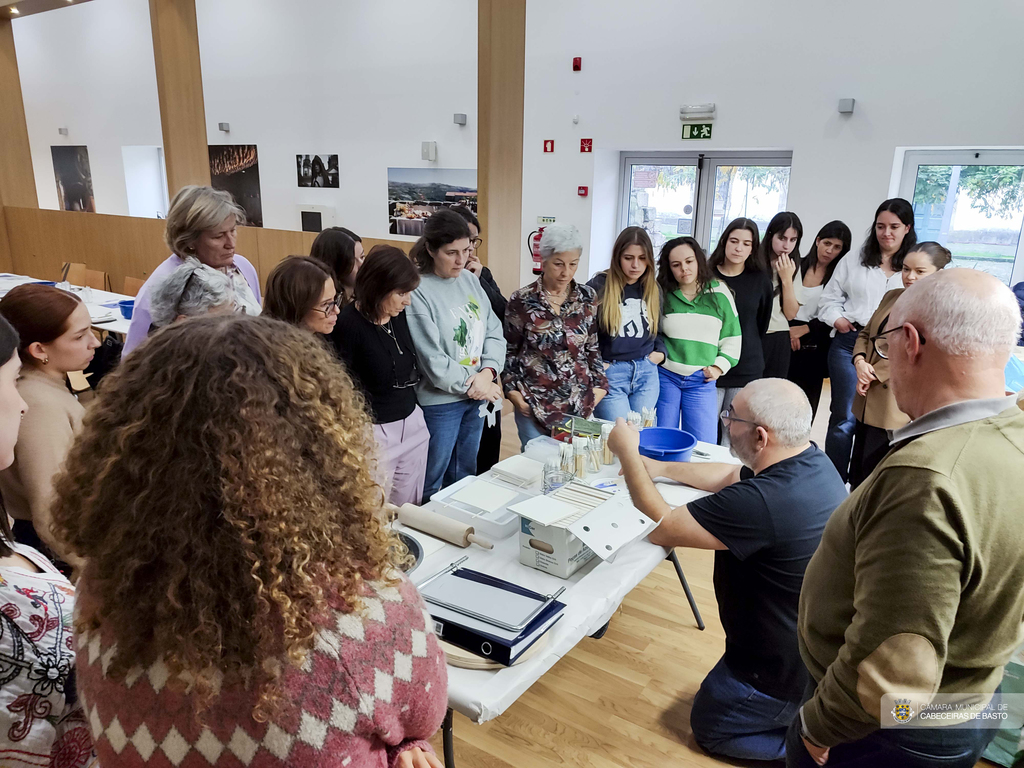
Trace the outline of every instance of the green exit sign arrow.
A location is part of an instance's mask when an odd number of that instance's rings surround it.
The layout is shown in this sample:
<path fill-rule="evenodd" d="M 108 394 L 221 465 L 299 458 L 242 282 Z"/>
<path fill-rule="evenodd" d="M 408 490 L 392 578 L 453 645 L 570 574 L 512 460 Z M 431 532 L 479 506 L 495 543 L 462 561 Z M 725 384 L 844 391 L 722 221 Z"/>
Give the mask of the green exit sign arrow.
<path fill-rule="evenodd" d="M 712 138 L 712 123 L 688 123 L 683 125 L 682 130 L 682 140 L 703 140 Z"/>

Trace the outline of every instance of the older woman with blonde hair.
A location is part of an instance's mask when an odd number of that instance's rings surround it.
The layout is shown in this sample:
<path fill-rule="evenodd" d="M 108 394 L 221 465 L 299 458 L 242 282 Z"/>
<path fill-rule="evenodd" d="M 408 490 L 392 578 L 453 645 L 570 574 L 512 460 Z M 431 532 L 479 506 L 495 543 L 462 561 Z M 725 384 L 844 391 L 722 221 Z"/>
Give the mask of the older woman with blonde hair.
<path fill-rule="evenodd" d="M 445 659 L 414 586 L 395 567 L 405 550 L 379 518 L 383 494 L 370 475 L 373 440 L 363 399 L 326 347 L 305 330 L 272 319 L 230 316 L 196 318 L 164 328 L 109 376 L 58 481 L 54 517 L 59 536 L 87 561 L 78 585 L 77 610 L 78 691 L 90 719 L 101 765 L 233 765 L 440 768 L 427 741 L 440 725 L 447 707 Z"/>
<path fill-rule="evenodd" d="M 172 254 L 154 270 L 138 293 L 128 334 L 122 354 L 127 355 L 147 337 L 152 324 L 150 298 L 152 291 L 189 257 L 223 273 L 230 279 L 238 311 L 256 316 L 262 311 L 259 278 L 253 264 L 236 252 L 237 226 L 244 222 L 244 212 L 227 192 L 208 187 L 190 185 L 182 188 L 173 198 L 166 221 L 165 241 Z"/>

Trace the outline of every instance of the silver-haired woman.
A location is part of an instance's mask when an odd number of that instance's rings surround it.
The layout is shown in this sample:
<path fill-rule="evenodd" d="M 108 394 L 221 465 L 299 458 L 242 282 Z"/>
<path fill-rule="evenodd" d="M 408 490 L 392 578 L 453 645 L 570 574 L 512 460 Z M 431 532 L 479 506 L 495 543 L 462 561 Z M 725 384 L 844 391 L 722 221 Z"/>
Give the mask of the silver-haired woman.
<path fill-rule="evenodd" d="M 150 297 L 156 285 L 160 284 L 189 257 L 225 274 L 230 279 L 234 292 L 237 309 L 247 314 L 258 315 L 261 310 L 259 279 L 255 269 L 249 261 L 235 252 L 238 225 L 244 221 L 244 212 L 234 201 L 229 193 L 204 186 L 187 186 L 180 189 L 172 201 L 166 222 L 165 241 L 173 254 L 155 269 L 140 290 L 136 298 L 134 312 L 123 351 L 126 355 L 146 338 L 152 324 Z"/>
<path fill-rule="evenodd" d="M 543 263 L 542 275 L 537 281 L 514 292 L 507 305 L 504 328 L 507 345 L 504 381 L 505 394 L 515 407 L 514 414 L 522 447 L 531 439 L 546 434 L 571 415 L 589 418 L 607 391 L 608 385 L 599 349 L 594 288 L 574 280 L 582 252 L 582 237 L 575 226 L 556 224 L 545 228 L 540 246 Z"/>
<path fill-rule="evenodd" d="M 212 314 L 232 312 L 235 307 L 234 290 L 230 279 L 226 274 L 203 264 L 196 259 L 189 258 L 151 291 L 150 299 L 151 330 L 163 327 L 181 319 Z"/>

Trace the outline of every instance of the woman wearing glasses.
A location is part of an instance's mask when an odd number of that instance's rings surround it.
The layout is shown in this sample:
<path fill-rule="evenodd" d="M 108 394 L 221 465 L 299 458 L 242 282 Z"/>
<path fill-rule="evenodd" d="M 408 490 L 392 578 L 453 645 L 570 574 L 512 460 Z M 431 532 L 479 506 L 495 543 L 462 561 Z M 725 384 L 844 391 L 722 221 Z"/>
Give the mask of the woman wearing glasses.
<path fill-rule="evenodd" d="M 421 276 L 403 251 L 393 246 L 379 245 L 370 250 L 354 284 L 354 300 L 342 309 L 333 338 L 338 352 L 353 380 L 366 396 L 374 426 L 374 433 L 384 466 L 380 467 L 387 501 L 397 506 L 407 503 L 417 504 L 422 500 L 430 436 L 421 410 L 416 401 L 415 386 L 419 379 L 413 343 L 404 309 L 411 303 L 411 294 L 419 285 Z"/>
<path fill-rule="evenodd" d="M 330 334 L 337 321 L 341 300 L 336 288 L 334 278 L 320 262 L 310 257 L 298 256 L 289 256 L 277 265 L 268 276 L 264 301 L 264 313 L 271 317 L 322 335 Z"/>
<path fill-rule="evenodd" d="M 470 231 L 472 251 L 466 264 L 466 269 L 477 277 L 489 300 L 492 310 L 500 322 L 504 323 L 507 300 L 502 294 L 490 271 L 479 259 L 478 252 L 483 242 L 479 220 L 470 209 L 464 206 L 457 206 L 450 209 L 465 219 Z M 494 406 L 498 413 L 492 424 L 486 421 L 481 437 L 480 446 L 477 457 L 477 474 L 487 471 L 500 459 L 501 435 L 501 401 Z"/>
<path fill-rule="evenodd" d="M 929 241 L 917 244 L 904 256 L 901 275 L 904 288 L 887 291 L 866 327 L 860 331 L 853 350 L 853 362 L 857 372 L 857 382 L 853 410 L 856 420 L 849 478 L 851 489 L 863 482 L 889 450 L 888 431 L 904 426 L 909 422 L 909 417 L 899 410 L 889 385 L 888 340 L 886 324 L 892 307 L 903 291 L 919 279 L 934 273 L 948 265 L 952 259 L 950 251 L 938 243 Z"/>

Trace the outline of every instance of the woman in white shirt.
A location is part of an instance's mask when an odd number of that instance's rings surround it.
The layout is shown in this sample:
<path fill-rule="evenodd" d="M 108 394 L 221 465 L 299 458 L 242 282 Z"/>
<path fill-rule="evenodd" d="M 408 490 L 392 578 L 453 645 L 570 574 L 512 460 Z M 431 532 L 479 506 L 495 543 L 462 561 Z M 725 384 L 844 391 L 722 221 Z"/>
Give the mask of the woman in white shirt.
<path fill-rule="evenodd" d="M 840 261 L 851 249 L 852 233 L 846 224 L 837 220 L 828 223 L 818 232 L 813 245 L 801 261 L 798 277 L 794 284 L 799 310 L 789 329 L 792 354 L 787 378 L 800 386 L 807 396 L 812 408 L 812 414 L 816 415 L 824 378 L 828 375 L 827 357 L 831 341 L 831 328 L 816 319 L 820 298 Z"/>
<path fill-rule="evenodd" d="M 797 314 L 799 307 L 795 291 L 795 286 L 800 243 L 804 231 L 797 215 L 791 212 L 780 212 L 770 220 L 760 247 L 760 260 L 766 272 L 771 275 L 774 290 L 771 317 L 767 332 L 762 343 L 764 354 L 764 378 L 785 378 L 788 372 L 791 350 L 789 323 Z"/>
<path fill-rule="evenodd" d="M 831 409 L 825 449 L 843 479 L 847 481 L 855 423 L 852 407 L 857 381 L 856 370 L 852 361 L 852 350 L 861 329 L 867 324 L 885 293 L 890 290 L 902 287 L 901 271 L 903 258 L 916 244 L 913 207 L 906 199 L 894 198 L 883 202 L 876 211 L 873 227 L 862 246 L 859 258 L 843 259 L 838 265 L 819 302 L 818 319 L 836 331 L 828 356 L 828 366 L 831 385 Z"/>

